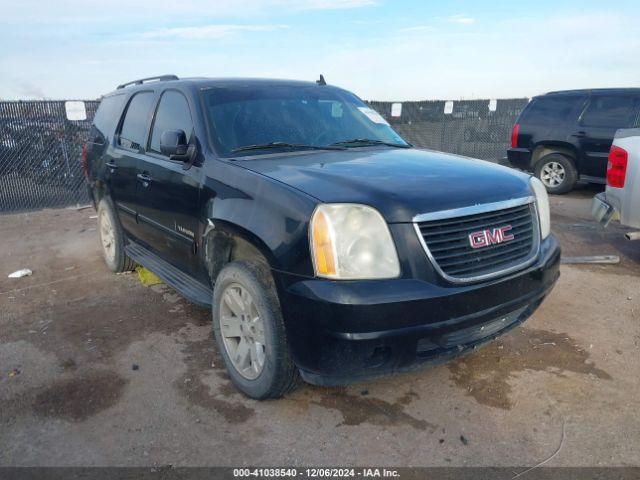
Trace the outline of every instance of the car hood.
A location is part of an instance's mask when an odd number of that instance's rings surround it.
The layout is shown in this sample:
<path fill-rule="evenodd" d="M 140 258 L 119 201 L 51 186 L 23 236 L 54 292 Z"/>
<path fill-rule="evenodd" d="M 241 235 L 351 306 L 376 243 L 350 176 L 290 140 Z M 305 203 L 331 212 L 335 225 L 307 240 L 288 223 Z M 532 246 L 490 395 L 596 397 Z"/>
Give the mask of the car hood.
<path fill-rule="evenodd" d="M 345 151 L 318 151 L 290 154 L 267 155 L 236 160 L 237 164 L 295 188 L 326 203 L 337 202 L 366 204 L 375 207 L 389 223 L 411 222 L 414 215 L 524 197 L 532 195 L 527 175 L 509 168 L 485 161 L 427 150 L 377 148 L 361 148 Z"/>

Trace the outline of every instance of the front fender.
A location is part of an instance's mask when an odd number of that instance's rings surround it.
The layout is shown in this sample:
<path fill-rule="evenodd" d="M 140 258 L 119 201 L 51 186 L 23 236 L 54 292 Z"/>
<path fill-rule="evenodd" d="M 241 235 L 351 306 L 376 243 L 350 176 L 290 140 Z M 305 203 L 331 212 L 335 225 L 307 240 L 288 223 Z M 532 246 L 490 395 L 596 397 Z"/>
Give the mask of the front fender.
<path fill-rule="evenodd" d="M 205 181 L 204 215 L 207 222 L 205 229 L 205 238 L 212 239 L 221 232 L 228 236 L 237 235 L 249 242 L 261 251 L 273 269 L 289 273 L 307 276 L 314 276 L 310 257 L 308 237 L 308 223 L 317 201 L 296 190 L 248 170 L 231 167 L 240 170 L 241 175 L 233 175 L 234 186 L 209 178 Z"/>

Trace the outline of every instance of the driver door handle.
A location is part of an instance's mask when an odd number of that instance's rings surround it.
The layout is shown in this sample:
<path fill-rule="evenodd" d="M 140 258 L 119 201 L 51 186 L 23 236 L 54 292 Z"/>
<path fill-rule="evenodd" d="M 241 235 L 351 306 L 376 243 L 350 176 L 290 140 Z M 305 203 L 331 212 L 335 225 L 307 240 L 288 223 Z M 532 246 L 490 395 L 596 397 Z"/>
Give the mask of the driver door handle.
<path fill-rule="evenodd" d="M 137 179 L 142 182 L 143 187 L 147 188 L 152 181 L 152 179 L 148 174 L 144 173 L 138 173 L 137 175 Z"/>
<path fill-rule="evenodd" d="M 582 138 L 586 136 L 586 133 L 583 131 L 579 131 L 572 134 L 571 135 L 571 136 L 579 138 Z"/>
<path fill-rule="evenodd" d="M 105 166 L 111 170 L 112 172 L 118 168 L 117 164 L 113 161 L 110 161 L 106 163 Z"/>

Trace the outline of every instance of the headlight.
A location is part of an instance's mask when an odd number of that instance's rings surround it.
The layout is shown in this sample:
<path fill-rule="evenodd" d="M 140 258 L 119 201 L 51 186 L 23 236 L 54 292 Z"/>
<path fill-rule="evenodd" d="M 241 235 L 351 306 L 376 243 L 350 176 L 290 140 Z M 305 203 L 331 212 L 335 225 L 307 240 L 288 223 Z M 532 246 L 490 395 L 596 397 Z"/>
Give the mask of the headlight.
<path fill-rule="evenodd" d="M 315 210 L 310 223 L 310 239 L 312 255 L 316 276 L 335 279 L 377 279 L 399 277 L 400 271 L 397 253 L 386 222 L 377 210 L 368 206 L 355 204 L 320 204 Z"/>
<path fill-rule="evenodd" d="M 535 194 L 541 234 L 542 239 L 546 238 L 550 233 L 550 210 L 548 196 L 546 189 L 541 181 L 535 177 L 531 177 L 530 182 L 533 190 Z"/>

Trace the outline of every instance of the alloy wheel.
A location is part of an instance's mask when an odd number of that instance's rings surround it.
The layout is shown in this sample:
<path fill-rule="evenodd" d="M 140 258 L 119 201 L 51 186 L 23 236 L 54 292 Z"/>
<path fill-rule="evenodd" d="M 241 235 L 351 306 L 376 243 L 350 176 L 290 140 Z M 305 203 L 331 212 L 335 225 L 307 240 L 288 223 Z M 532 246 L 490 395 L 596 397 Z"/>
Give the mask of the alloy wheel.
<path fill-rule="evenodd" d="M 115 259 L 115 234 L 111 220 L 108 214 L 103 210 L 100 215 L 100 237 L 104 254 L 108 262 L 113 262 Z"/>
<path fill-rule="evenodd" d="M 540 174 L 540 178 L 544 185 L 547 187 L 553 188 L 558 186 L 563 183 L 565 179 L 566 173 L 564 166 L 558 162 L 551 161 L 545 164 L 542 168 Z"/>
<path fill-rule="evenodd" d="M 222 294 L 220 308 L 220 330 L 226 352 L 236 370 L 246 379 L 253 380 L 257 378 L 263 370 L 265 362 L 265 342 L 264 323 L 257 310 L 254 300 L 248 290 L 237 282 L 228 286 Z"/>

